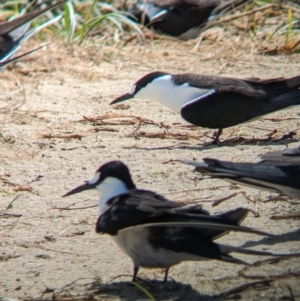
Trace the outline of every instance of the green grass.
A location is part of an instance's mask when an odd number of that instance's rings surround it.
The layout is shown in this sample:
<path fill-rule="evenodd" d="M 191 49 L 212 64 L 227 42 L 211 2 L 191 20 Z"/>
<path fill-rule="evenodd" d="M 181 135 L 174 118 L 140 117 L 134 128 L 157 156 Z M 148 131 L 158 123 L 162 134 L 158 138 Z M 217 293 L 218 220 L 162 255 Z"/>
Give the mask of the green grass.
<path fill-rule="evenodd" d="M 154 297 L 149 291 L 139 284 L 135 282 L 132 282 L 133 286 L 134 285 L 146 295 L 149 299 L 149 300 L 153 301 L 157 301 Z"/>
<path fill-rule="evenodd" d="M 86 39 L 92 37 L 105 37 L 105 43 L 117 43 L 121 40 L 125 41 L 130 40 L 131 35 L 136 35 L 143 42 L 144 37 L 141 25 L 135 23 L 121 7 L 121 0 L 107 0 L 107 2 L 94 0 L 69 0 L 59 7 L 34 20 L 33 26 L 50 19 L 59 14 L 62 15 L 62 19 L 47 29 L 55 34 L 63 36 L 69 43 L 81 43 Z M 300 14 L 300 5 L 292 2 L 285 2 L 283 6 L 277 5 L 278 1 L 272 0 L 253 0 L 253 1 L 230 13 L 229 17 L 234 16 L 238 16 L 222 24 L 222 19 L 214 26 L 223 26 L 228 30 L 232 28 L 224 26 L 229 25 L 240 28 L 236 25 L 239 24 L 242 26 L 247 23 L 249 36 L 263 42 L 266 40 L 282 38 L 282 48 L 289 47 L 294 51 L 293 45 L 299 40 L 300 32 L 299 24 Z M 10 0 L 0 4 L 0 15 L 4 19 L 9 18 L 33 9 L 33 4 L 26 0 Z M 245 30 L 240 29 L 240 35 L 245 35 Z M 56 2 L 51 0 L 48 4 Z M 245 12 L 248 16 L 244 16 Z"/>
<path fill-rule="evenodd" d="M 134 22 L 128 17 L 127 13 L 118 9 L 112 4 L 104 2 L 100 2 L 96 0 L 92 1 L 84 1 L 74 0 L 72 1 L 67 1 L 58 8 L 52 10 L 39 17 L 31 23 L 34 25 L 51 19 L 58 15 L 62 15 L 62 19 L 50 27 L 54 33 L 62 35 L 67 38 L 69 42 L 77 42 L 81 43 L 93 29 L 102 29 L 104 32 L 114 34 L 117 30 L 121 37 L 124 37 L 124 33 L 136 33 L 141 40 L 144 37 L 139 25 Z M 5 19 L 11 18 L 27 12 L 28 11 L 32 11 L 33 5 L 26 0 L 19 0 L 15 1 L 7 1 L 3 4 L 0 4 L 0 16 Z M 53 1 L 50 3 L 54 3 L 57 1 Z"/>

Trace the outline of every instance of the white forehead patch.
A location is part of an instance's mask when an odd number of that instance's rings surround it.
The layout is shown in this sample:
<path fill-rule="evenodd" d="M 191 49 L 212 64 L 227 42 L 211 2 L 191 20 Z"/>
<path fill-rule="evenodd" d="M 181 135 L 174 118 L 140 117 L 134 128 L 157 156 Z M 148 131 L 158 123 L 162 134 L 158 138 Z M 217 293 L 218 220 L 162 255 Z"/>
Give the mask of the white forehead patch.
<path fill-rule="evenodd" d="M 98 181 L 99 181 L 101 173 L 100 172 L 96 172 L 92 178 L 88 180 L 88 183 L 92 185 L 96 183 Z"/>
<path fill-rule="evenodd" d="M 128 93 L 129 94 L 134 94 L 136 89 L 136 85 L 133 85 Z"/>
<path fill-rule="evenodd" d="M 160 76 L 157 78 L 153 80 L 155 81 L 159 81 L 163 80 L 166 81 L 170 81 L 171 83 L 172 79 L 172 76 L 169 74 L 165 74 L 167 75 Z"/>

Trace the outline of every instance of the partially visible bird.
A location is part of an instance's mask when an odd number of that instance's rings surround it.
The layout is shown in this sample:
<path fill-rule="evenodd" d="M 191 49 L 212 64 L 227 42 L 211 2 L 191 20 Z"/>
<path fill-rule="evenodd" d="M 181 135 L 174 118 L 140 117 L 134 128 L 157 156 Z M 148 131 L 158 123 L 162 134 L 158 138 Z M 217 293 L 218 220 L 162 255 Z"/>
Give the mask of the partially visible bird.
<path fill-rule="evenodd" d="M 22 58 L 23 57 L 28 55 L 42 48 L 47 46 L 48 44 L 41 46 L 30 51 L 29 51 L 17 56 L 9 59 L 4 60 L 6 61 L 0 62 L 0 71 L 6 66 L 9 64 L 14 62 Z"/>
<path fill-rule="evenodd" d="M 28 30 L 30 26 L 32 20 L 48 11 L 53 9 L 64 3 L 64 1 L 60 1 L 56 3 L 39 10 L 34 11 L 25 15 L 20 16 L 15 18 L 11 20 L 0 23 L 0 67 L 12 62 L 17 59 L 12 59 L 13 56 L 19 48 L 20 44 L 44 28 L 58 21 L 62 16 L 58 16 L 46 22 L 35 28 Z M 38 49 L 36 49 L 19 56 L 18 55 L 18 59 L 27 54 L 31 53 Z"/>
<path fill-rule="evenodd" d="M 228 1 L 216 0 L 146 0 L 148 1 L 139 0 L 129 9 L 128 13 L 134 16 L 137 21 L 159 32 L 183 39 L 189 39 L 197 37 L 208 21 L 215 18 L 220 15 L 220 14 L 233 9 L 249 0 L 232 0 Z"/>
<path fill-rule="evenodd" d="M 180 112 L 183 119 L 192 124 L 199 126 L 208 128 L 219 129 L 214 141 L 217 142 L 222 132 L 222 129 L 257 119 L 262 116 L 288 107 L 300 104 L 300 75 L 289 78 L 261 79 L 257 78 L 248 78 L 242 79 L 217 76 L 211 76 L 191 73 L 181 74 L 171 74 L 164 72 L 152 72 L 139 79 L 131 88 L 129 92 L 113 100 L 110 104 L 113 104 L 134 98 L 145 99 L 158 102 L 175 111 Z"/>
<path fill-rule="evenodd" d="M 185 163 L 195 166 L 195 170 L 211 177 L 224 179 L 235 183 L 242 184 L 264 190 L 266 190 L 289 196 L 296 199 L 300 199 L 300 145 L 299 147 L 282 151 L 269 152 L 261 156 L 262 161 L 257 163 L 228 162 L 210 158 L 204 158 L 203 163 L 191 161 L 182 161 Z"/>
<path fill-rule="evenodd" d="M 277 255 L 267 252 L 257 251 L 218 244 L 214 240 L 230 231 L 237 231 L 262 235 L 270 235 L 261 231 L 239 225 L 245 218 L 248 213 L 247 209 L 239 208 L 220 215 L 211 216 L 198 205 L 188 206 L 171 201 L 152 191 L 137 189 L 131 177 L 128 167 L 120 161 L 111 161 L 99 167 L 92 178 L 64 195 L 64 197 L 90 189 L 96 189 L 100 197 L 99 201 L 100 215 L 96 225 L 96 232 L 109 234 L 124 252 L 132 259 L 134 266 L 133 280 L 135 282 L 139 267 L 152 268 L 161 268 L 165 269 L 164 283 L 167 281 L 168 271 L 172 266 L 184 261 L 190 260 L 195 261 L 212 259 L 241 264 L 246 264 L 241 260 L 233 257 L 229 254 L 234 252 L 252 255 Z"/>
<path fill-rule="evenodd" d="M 269 164 L 279 166 L 290 166 L 294 165 L 299 167 L 299 171 L 300 169 L 300 144 L 298 147 L 294 148 L 288 148 L 282 151 L 274 151 L 268 152 L 262 155 L 261 158 L 266 164 Z"/>

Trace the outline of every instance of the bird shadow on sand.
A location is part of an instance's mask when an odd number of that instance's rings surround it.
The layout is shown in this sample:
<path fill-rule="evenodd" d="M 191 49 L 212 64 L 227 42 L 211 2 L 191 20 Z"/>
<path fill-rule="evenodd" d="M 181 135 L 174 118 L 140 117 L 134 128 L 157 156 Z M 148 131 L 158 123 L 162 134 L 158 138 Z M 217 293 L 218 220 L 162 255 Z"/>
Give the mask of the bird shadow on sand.
<path fill-rule="evenodd" d="M 202 295 L 194 289 L 193 289 L 191 285 L 173 281 L 171 280 L 164 284 L 162 282 L 142 281 L 138 280 L 137 283 L 140 287 L 146 290 L 156 301 L 163 300 L 183 300 L 216 301 L 221 300 L 208 295 Z M 122 300 L 130 301 L 141 300 L 151 300 L 147 294 L 140 289 L 131 282 L 114 282 L 109 284 L 99 287 L 98 293 L 122 298 Z"/>
<path fill-rule="evenodd" d="M 258 241 L 249 241 L 240 246 L 241 248 L 245 248 L 252 247 L 260 245 L 272 245 L 285 243 L 293 241 L 300 241 L 300 229 L 299 229 L 292 232 L 285 233 L 278 235 L 277 235 L 274 237 L 265 237 Z"/>
<path fill-rule="evenodd" d="M 55 295 L 55 300 L 60 300 L 62 296 L 66 297 L 66 293 L 77 297 L 73 300 L 79 301 L 102 300 L 106 299 L 113 300 L 124 300 L 128 301 L 145 300 L 174 300 L 183 301 L 187 300 L 208 301 L 221 301 L 222 299 L 218 296 L 211 296 L 203 294 L 203 295 L 194 289 L 193 289 L 191 285 L 179 282 L 175 282 L 175 280 L 170 280 L 166 283 L 160 282 L 162 281 L 138 279 L 136 283 L 128 281 L 116 281 L 116 279 L 126 275 L 122 275 L 115 278 L 111 281 L 107 283 L 100 283 L 97 281 L 90 282 L 83 285 L 77 282 L 73 282 L 71 286 L 67 285 L 65 288 Z"/>
<path fill-rule="evenodd" d="M 282 144 L 283 149 L 287 144 L 295 142 L 299 142 L 299 139 L 289 137 L 285 139 L 246 139 L 242 138 L 236 139 L 230 139 L 224 140 L 216 144 L 212 142 L 200 144 L 193 144 L 185 142 L 180 142 L 180 143 L 163 146 L 157 147 L 144 147 L 130 146 L 122 147 L 125 149 L 153 150 L 166 150 L 181 149 L 201 151 L 204 150 L 210 150 L 221 147 L 225 146 L 230 147 L 234 147 L 242 145 L 249 146 L 256 146 L 259 144 L 266 146 L 277 146 Z"/>

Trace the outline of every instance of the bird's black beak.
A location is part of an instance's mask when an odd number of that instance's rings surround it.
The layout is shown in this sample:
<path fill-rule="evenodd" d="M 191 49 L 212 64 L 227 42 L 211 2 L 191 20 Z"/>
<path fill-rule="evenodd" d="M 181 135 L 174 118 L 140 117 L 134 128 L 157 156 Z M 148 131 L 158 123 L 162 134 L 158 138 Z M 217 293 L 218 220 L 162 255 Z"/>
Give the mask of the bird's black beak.
<path fill-rule="evenodd" d="M 94 184 L 90 184 L 88 181 L 83 184 L 71 190 L 62 196 L 63 197 L 70 196 L 70 195 L 78 193 L 86 190 L 93 189 L 95 188 L 95 185 Z"/>
<path fill-rule="evenodd" d="M 110 105 L 125 101 L 125 100 L 132 99 L 134 96 L 134 94 L 127 93 L 117 98 L 110 103 Z"/>

